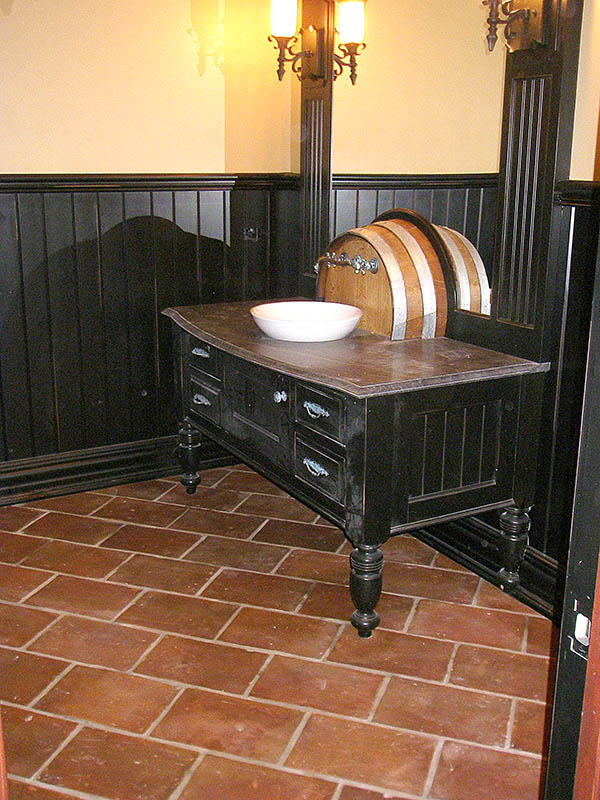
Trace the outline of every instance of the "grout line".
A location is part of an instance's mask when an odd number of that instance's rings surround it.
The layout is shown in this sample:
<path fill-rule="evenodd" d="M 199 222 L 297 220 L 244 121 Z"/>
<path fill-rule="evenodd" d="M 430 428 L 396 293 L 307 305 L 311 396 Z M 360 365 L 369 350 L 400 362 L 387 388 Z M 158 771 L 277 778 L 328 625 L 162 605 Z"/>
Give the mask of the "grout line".
<path fill-rule="evenodd" d="M 338 628 L 329 645 L 324 652 L 319 661 L 323 662 L 327 662 L 338 640 L 339 640 L 343 633 L 349 625 L 349 623 L 341 623 L 337 620 Z M 332 663 L 338 663 L 336 662 L 329 662 Z"/>
<path fill-rule="evenodd" d="M 171 710 L 180 697 L 189 689 L 186 685 L 177 691 L 172 699 L 162 710 L 152 722 L 148 726 L 144 732 L 140 737 L 144 739 L 152 738 L 152 730 L 156 729 L 160 723 Z M 168 740 L 172 743 L 176 740 Z"/>
<path fill-rule="evenodd" d="M 509 716 L 507 723 L 507 727 L 505 743 L 505 749 L 511 749 L 511 744 L 516 714 L 517 698 L 513 698 L 511 704 Z"/>
<path fill-rule="evenodd" d="M 426 798 L 430 796 L 430 792 L 438 767 L 443 747 L 446 740 L 442 738 L 438 742 L 434 750 L 429 767 L 428 774 L 425 781 L 422 795 Z"/>
<path fill-rule="evenodd" d="M 52 680 L 26 705 L 33 710 L 38 711 L 41 709 L 35 708 L 36 704 L 53 689 L 55 685 L 70 673 L 77 665 L 73 662 L 67 662 L 65 669 Z"/>
<path fill-rule="evenodd" d="M 31 777 L 32 780 L 37 780 L 44 770 L 65 748 L 85 726 L 82 722 L 81 724 L 76 724 L 73 730 L 65 739 L 42 764 L 33 774 Z"/>
<path fill-rule="evenodd" d="M 42 589 L 49 585 L 55 578 L 59 577 L 59 573 L 51 572 L 47 579 L 33 589 L 17 601 L 16 602 L 17 605 L 27 604 L 28 600 L 38 592 Z"/>
<path fill-rule="evenodd" d="M 107 620 L 104 620 L 112 623 L 117 621 L 127 610 L 133 606 L 147 594 L 152 591 L 145 587 L 138 587 L 138 591 L 136 595 L 124 606 L 117 611 L 116 611 L 114 615 Z"/>
<path fill-rule="evenodd" d="M 460 644 L 456 643 L 449 659 L 447 668 L 446 673 L 444 677 L 441 682 L 442 685 L 450 685 L 450 682 L 454 664 L 455 659 L 457 655 Z"/>
<path fill-rule="evenodd" d="M 8 776 L 10 780 L 22 785 L 28 790 L 32 788 L 39 789 L 44 793 L 51 792 L 50 796 L 54 794 L 55 786 L 37 780 L 24 778 L 23 776 L 18 775 L 8 772 Z M 98 796 L 79 791 L 68 787 L 60 786 L 60 792 L 66 797 L 75 800 L 98 800 Z"/>
<path fill-rule="evenodd" d="M 243 607 L 245 606 L 239 605 L 214 636 L 212 640 L 216 642 L 229 626 L 236 618 L 240 613 Z"/>
<path fill-rule="evenodd" d="M 118 672 L 122 672 L 125 674 L 130 674 L 143 675 L 147 678 L 152 676 L 147 676 L 143 673 L 137 673 L 135 672 L 143 660 L 145 660 L 158 644 L 169 634 L 165 632 L 156 638 L 131 666 L 125 670 L 115 670 Z"/>
<path fill-rule="evenodd" d="M 375 713 L 392 679 L 392 675 L 386 675 L 383 679 L 379 687 L 375 697 L 372 704 L 370 711 L 366 719 L 367 722 L 373 722 Z"/>
<path fill-rule="evenodd" d="M 202 542 L 206 540 L 208 534 L 190 532 L 190 535 L 198 536 L 197 541 L 192 543 L 189 547 L 177 556 L 174 560 L 184 561 L 189 554 Z M 178 532 L 180 531 L 175 531 L 173 528 L 173 532 Z M 166 558 L 170 557 L 164 556 Z"/>
<path fill-rule="evenodd" d="M 262 520 L 262 521 L 251 533 L 248 537 L 246 537 L 245 541 L 255 541 L 255 538 L 260 531 L 264 528 L 271 519 L 267 517 Z"/>
<path fill-rule="evenodd" d="M 412 606 L 408 614 L 404 625 L 402 628 L 402 633 L 408 634 L 408 630 L 416 614 L 417 608 L 422 598 L 413 598 Z"/>
<path fill-rule="evenodd" d="M 339 800 L 342 791 L 344 787 L 342 783 L 338 784 L 333 794 L 329 800 Z"/>
<path fill-rule="evenodd" d="M 299 602 L 296 606 L 293 612 L 295 614 L 300 614 L 301 609 L 315 589 L 317 582 L 312 580 L 306 590 L 303 596 Z M 304 616 L 311 616 L 309 615 L 301 615 Z M 304 578 L 299 580 L 305 580 Z"/>
<path fill-rule="evenodd" d="M 185 789 L 194 774 L 204 759 L 206 754 L 202 752 L 194 761 L 181 779 L 178 785 L 168 798 L 168 800 L 177 800 Z"/>
<path fill-rule="evenodd" d="M 202 597 L 202 593 L 213 583 L 216 578 L 222 574 L 227 567 L 223 566 L 219 566 L 216 570 L 193 595 L 189 596 L 196 597 Z M 203 599 L 208 599 L 210 598 L 203 597 Z"/>
<path fill-rule="evenodd" d="M 250 698 L 250 695 L 256 684 L 260 678 L 264 673 L 269 665 L 275 657 L 274 652 L 267 657 L 265 661 L 249 684 L 246 689 L 241 696 L 246 698 Z"/>
<path fill-rule="evenodd" d="M 282 754 L 277 762 L 276 761 L 277 766 L 283 766 L 284 764 L 301 735 L 311 715 L 311 712 L 307 711 L 303 716 L 300 722 L 291 736 Z"/>

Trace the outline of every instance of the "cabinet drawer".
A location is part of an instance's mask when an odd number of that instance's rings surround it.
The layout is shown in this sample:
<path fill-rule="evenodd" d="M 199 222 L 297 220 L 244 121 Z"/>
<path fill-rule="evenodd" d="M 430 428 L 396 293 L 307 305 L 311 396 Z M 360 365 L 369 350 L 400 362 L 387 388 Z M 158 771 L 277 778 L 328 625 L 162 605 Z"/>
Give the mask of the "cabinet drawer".
<path fill-rule="evenodd" d="M 192 376 L 189 381 L 188 390 L 189 390 L 188 405 L 188 410 L 190 415 L 210 420 L 216 424 L 220 424 L 221 414 L 221 403 L 220 390 L 212 387 L 206 382 L 200 380 L 196 377 Z"/>
<path fill-rule="evenodd" d="M 221 366 L 220 351 L 211 345 L 189 336 L 188 341 L 188 362 L 194 369 L 218 380 L 221 380 Z"/>
<path fill-rule="evenodd" d="M 314 387 L 298 382 L 296 393 L 296 405 L 295 412 L 296 420 L 306 426 L 318 432 L 323 433 L 337 441 L 341 441 L 343 437 L 343 403 L 342 398 L 334 394 L 319 390 Z"/>
<path fill-rule="evenodd" d="M 307 443 L 296 434 L 295 441 L 294 466 L 295 477 L 309 484 L 320 492 L 332 498 L 339 503 L 343 503 L 344 497 L 344 460 L 326 452 L 312 444 Z"/>

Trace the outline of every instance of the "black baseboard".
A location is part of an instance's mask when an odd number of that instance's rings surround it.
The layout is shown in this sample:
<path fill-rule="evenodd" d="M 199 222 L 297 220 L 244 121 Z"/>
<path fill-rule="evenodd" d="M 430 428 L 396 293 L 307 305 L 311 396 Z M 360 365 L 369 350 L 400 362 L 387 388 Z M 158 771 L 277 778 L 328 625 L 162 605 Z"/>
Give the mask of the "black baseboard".
<path fill-rule="evenodd" d="M 51 496 L 66 494 L 171 475 L 180 472 L 174 453 L 176 436 L 101 447 L 9 462 L 5 463 L 0 471 L 0 506 Z M 205 469 L 232 463 L 232 457 L 211 441 L 207 440 L 202 445 L 201 469 Z"/>
<path fill-rule="evenodd" d="M 497 585 L 496 575 L 501 567 L 500 539 L 502 535 L 500 531 L 478 518 L 474 517 L 463 520 L 446 523 L 417 531 L 413 534 L 421 540 L 487 580 Z M 521 582 L 513 594 L 514 597 L 552 620 L 560 613 L 560 600 L 558 596 L 562 583 L 557 562 L 534 548 L 528 547 L 520 570 Z"/>

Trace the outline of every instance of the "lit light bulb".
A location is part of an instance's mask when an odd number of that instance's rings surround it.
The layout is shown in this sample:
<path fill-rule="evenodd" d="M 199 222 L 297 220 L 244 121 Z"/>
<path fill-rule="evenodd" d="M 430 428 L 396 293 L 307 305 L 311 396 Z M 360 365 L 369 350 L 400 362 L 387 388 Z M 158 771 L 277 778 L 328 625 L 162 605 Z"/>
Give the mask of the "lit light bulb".
<path fill-rule="evenodd" d="M 365 5 L 364 0 L 338 0 L 337 6 L 338 10 L 337 28 L 339 37 L 341 43 L 361 43 L 364 38 Z"/>
<path fill-rule="evenodd" d="M 271 0 L 270 11 L 270 20 L 271 34 L 276 37 L 284 37 L 291 38 L 296 34 L 297 24 L 297 0 Z"/>

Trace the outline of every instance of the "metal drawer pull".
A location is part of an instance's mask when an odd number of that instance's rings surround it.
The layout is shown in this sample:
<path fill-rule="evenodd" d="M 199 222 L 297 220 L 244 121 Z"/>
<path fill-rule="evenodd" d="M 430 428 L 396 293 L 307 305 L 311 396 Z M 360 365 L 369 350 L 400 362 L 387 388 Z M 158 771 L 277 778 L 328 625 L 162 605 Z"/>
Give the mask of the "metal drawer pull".
<path fill-rule="evenodd" d="M 192 350 L 192 354 L 198 356 L 200 356 L 204 358 L 210 358 L 210 352 L 207 350 L 203 348 L 199 347 L 194 347 Z"/>
<path fill-rule="evenodd" d="M 311 418 L 316 419 L 322 417 L 326 418 L 330 417 L 330 413 L 325 409 L 321 406 L 313 402 L 309 401 L 304 401 L 303 406 L 306 410 L 308 414 Z"/>
<path fill-rule="evenodd" d="M 210 400 L 205 396 L 198 393 L 193 396 L 193 403 L 197 405 L 211 406 L 212 404 Z"/>
<path fill-rule="evenodd" d="M 322 465 L 315 461 L 307 457 L 305 457 L 302 462 L 311 474 L 316 477 L 328 477 L 329 473 Z"/>
<path fill-rule="evenodd" d="M 287 394 L 285 390 L 276 390 L 273 395 L 273 399 L 276 404 L 282 403 L 287 401 Z"/>

